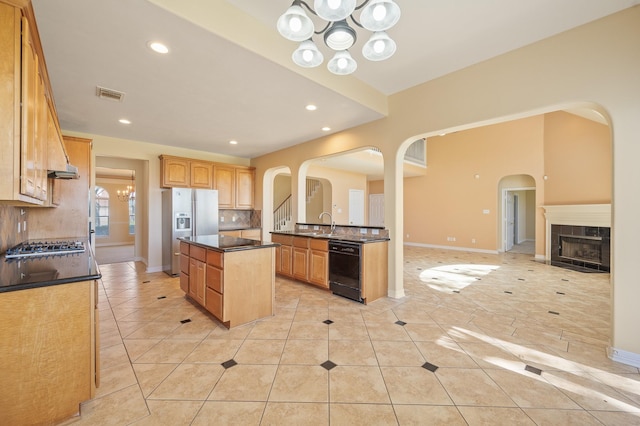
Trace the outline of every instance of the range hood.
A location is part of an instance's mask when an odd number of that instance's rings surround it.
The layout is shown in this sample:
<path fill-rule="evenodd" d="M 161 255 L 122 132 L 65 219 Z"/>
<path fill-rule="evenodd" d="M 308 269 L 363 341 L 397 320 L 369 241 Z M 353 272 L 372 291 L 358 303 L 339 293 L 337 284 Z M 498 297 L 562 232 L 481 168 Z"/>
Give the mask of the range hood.
<path fill-rule="evenodd" d="M 77 167 L 67 163 L 65 170 L 48 170 L 48 177 L 56 179 L 78 179 L 79 177 L 78 169 Z"/>

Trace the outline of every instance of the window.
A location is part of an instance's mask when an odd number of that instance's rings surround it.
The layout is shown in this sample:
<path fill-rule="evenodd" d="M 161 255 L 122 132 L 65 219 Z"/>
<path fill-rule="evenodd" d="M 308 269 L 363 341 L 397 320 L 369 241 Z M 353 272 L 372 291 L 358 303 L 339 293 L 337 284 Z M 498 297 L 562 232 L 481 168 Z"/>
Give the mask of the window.
<path fill-rule="evenodd" d="M 426 166 L 426 144 L 424 139 L 418 139 L 408 147 L 405 153 L 404 160 L 421 166 Z"/>
<path fill-rule="evenodd" d="M 109 193 L 103 187 L 97 186 L 95 188 L 95 209 L 96 223 L 95 232 L 97 237 L 105 236 L 109 236 Z"/>
<path fill-rule="evenodd" d="M 129 222 L 129 234 L 131 235 L 135 235 L 135 192 L 134 192 L 128 202 Z"/>

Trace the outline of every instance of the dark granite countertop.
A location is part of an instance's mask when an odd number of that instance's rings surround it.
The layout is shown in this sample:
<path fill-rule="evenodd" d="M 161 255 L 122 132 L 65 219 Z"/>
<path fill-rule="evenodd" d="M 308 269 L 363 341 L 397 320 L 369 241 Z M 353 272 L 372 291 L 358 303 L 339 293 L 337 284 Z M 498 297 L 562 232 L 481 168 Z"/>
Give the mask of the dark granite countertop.
<path fill-rule="evenodd" d="M 31 257 L 19 259 L 6 259 L 3 254 L 0 259 L 0 293 L 85 281 L 100 279 L 101 274 L 87 240 L 85 246 L 85 252 L 81 253 Z"/>
<path fill-rule="evenodd" d="M 244 250 L 267 248 L 279 246 L 280 244 L 248 239 L 217 234 L 209 235 L 178 238 L 181 240 L 196 245 L 215 250 L 225 252 Z"/>
<path fill-rule="evenodd" d="M 390 241 L 389 237 L 380 236 L 362 235 L 336 234 L 319 231 L 306 230 L 304 231 L 271 231 L 271 234 L 276 234 L 315 238 L 331 240 L 338 240 L 355 242 L 360 243 L 370 243 Z"/>

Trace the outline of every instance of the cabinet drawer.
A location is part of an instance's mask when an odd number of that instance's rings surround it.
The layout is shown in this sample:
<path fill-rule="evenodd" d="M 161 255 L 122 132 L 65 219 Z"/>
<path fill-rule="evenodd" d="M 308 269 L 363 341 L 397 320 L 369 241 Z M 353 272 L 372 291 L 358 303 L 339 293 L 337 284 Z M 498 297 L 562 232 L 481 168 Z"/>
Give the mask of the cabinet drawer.
<path fill-rule="evenodd" d="M 309 248 L 313 250 L 323 251 L 327 252 L 328 250 L 328 240 L 322 239 L 310 239 L 309 244 Z"/>
<path fill-rule="evenodd" d="M 207 264 L 206 283 L 207 287 L 212 289 L 220 293 L 224 293 L 223 286 L 223 271 L 217 268 Z"/>
<path fill-rule="evenodd" d="M 180 253 L 188 256 L 189 254 L 190 245 L 189 244 L 184 242 L 180 242 Z"/>
<path fill-rule="evenodd" d="M 205 304 L 205 308 L 212 314 L 221 321 L 225 321 L 222 316 L 223 310 L 223 299 L 221 294 L 209 288 L 206 288 Z"/>
<path fill-rule="evenodd" d="M 293 240 L 293 245 L 294 247 L 307 248 L 309 247 L 309 238 L 307 237 L 294 237 Z"/>
<path fill-rule="evenodd" d="M 290 246 L 292 245 L 293 237 L 291 236 L 279 234 L 272 234 L 271 238 L 272 242 L 277 243 L 284 245 Z"/>
<path fill-rule="evenodd" d="M 191 246 L 189 250 L 190 250 L 189 254 L 191 258 L 197 259 L 198 260 L 204 262 L 206 261 L 206 249 L 201 247 L 195 246 Z"/>
<path fill-rule="evenodd" d="M 223 253 L 221 252 L 216 251 L 212 250 L 207 250 L 207 254 L 206 263 L 209 265 L 211 265 L 221 269 L 223 268 Z"/>
<path fill-rule="evenodd" d="M 189 258 L 187 255 L 181 254 L 180 257 L 180 268 L 181 272 L 186 273 L 184 274 L 189 274 Z"/>

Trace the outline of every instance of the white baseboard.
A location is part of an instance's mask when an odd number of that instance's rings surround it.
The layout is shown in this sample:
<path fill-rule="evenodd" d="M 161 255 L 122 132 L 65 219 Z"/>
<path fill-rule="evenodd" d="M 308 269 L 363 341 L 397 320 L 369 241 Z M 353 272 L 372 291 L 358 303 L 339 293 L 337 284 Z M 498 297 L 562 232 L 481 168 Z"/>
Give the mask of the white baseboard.
<path fill-rule="evenodd" d="M 535 256 L 535 260 L 544 262 L 545 260 L 546 262 L 546 256 L 543 254 L 536 254 Z"/>
<path fill-rule="evenodd" d="M 389 289 L 388 292 L 388 297 L 396 299 L 400 299 L 405 297 L 405 294 L 404 289 L 397 291 Z"/>
<path fill-rule="evenodd" d="M 614 361 L 638 368 L 640 368 L 640 354 L 638 354 L 611 347 L 608 347 L 607 350 L 608 357 Z"/>
<path fill-rule="evenodd" d="M 426 248 L 443 249 L 450 250 L 471 252 L 491 254 L 497 254 L 500 253 L 496 250 L 490 250 L 473 248 L 463 247 L 458 247 L 438 245 L 427 244 L 407 242 L 404 242 L 404 245 L 409 246 L 421 247 Z"/>

